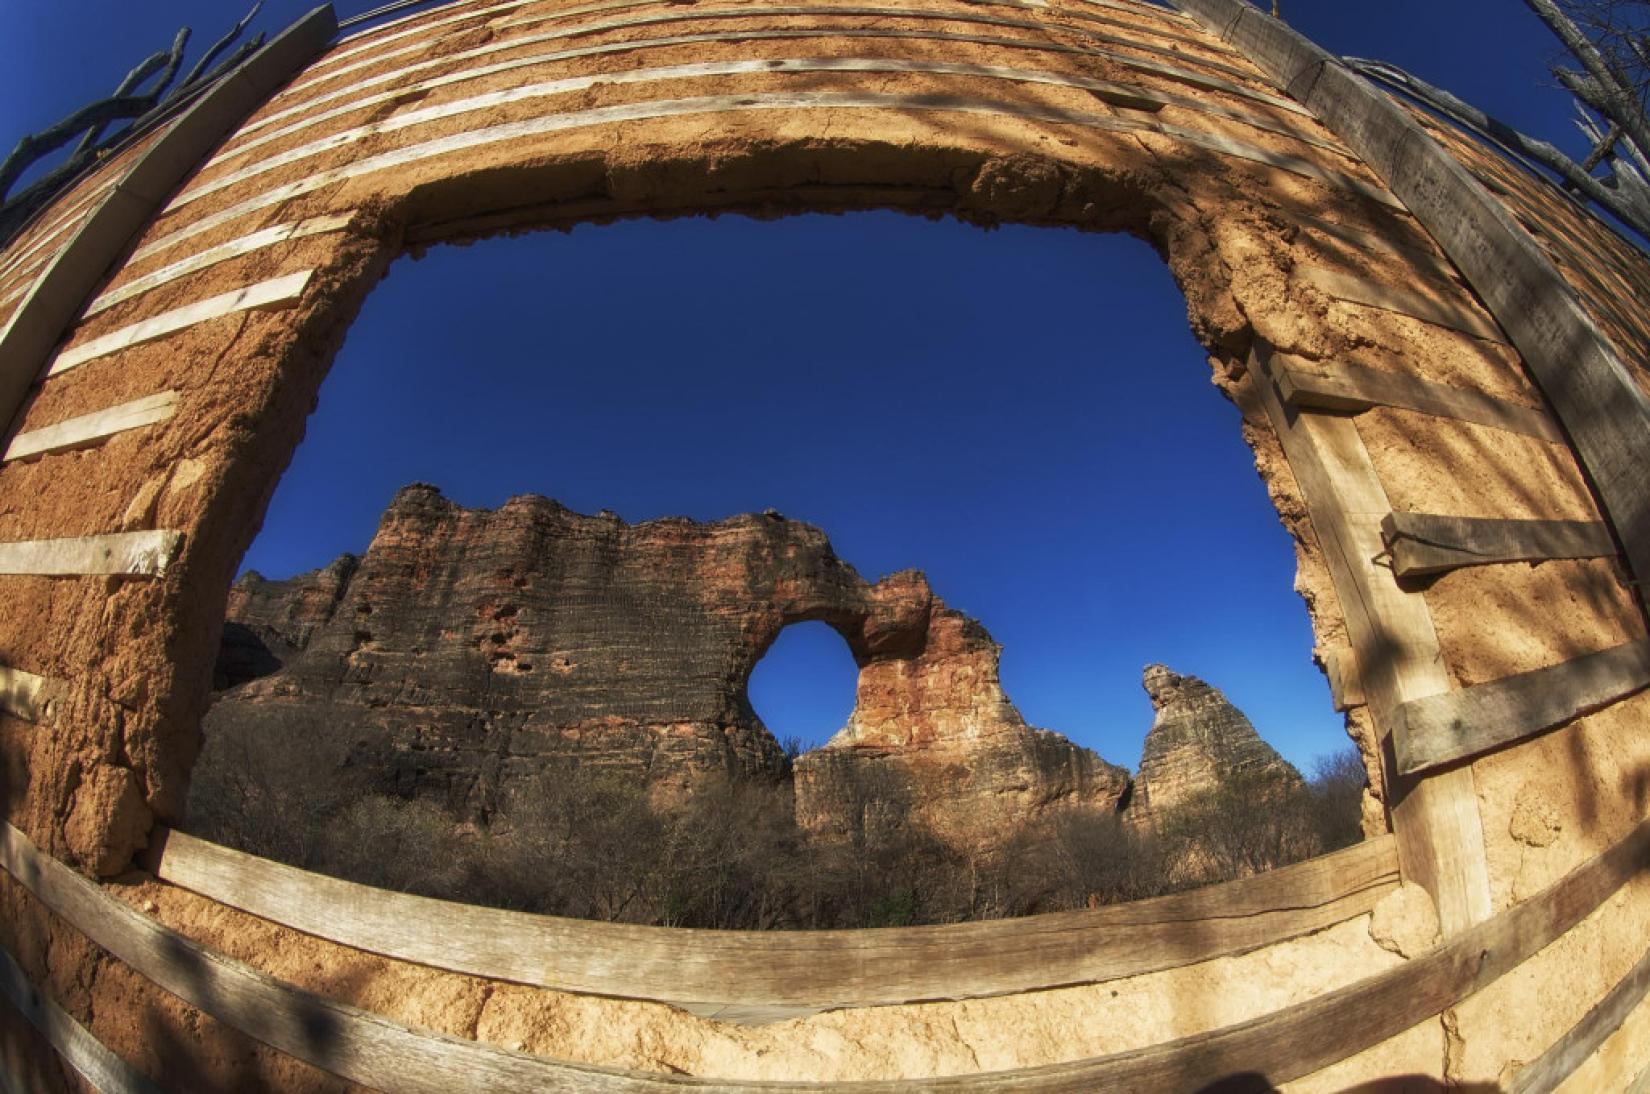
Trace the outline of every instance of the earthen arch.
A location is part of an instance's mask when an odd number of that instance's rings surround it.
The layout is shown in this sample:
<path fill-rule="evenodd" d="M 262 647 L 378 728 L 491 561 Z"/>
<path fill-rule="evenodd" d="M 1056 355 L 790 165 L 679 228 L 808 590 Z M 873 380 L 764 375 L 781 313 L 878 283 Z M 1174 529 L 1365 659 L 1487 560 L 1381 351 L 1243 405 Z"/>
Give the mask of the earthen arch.
<path fill-rule="evenodd" d="M 1299 552 L 1301 588 L 1382 805 L 1369 820 L 1397 837 L 1358 858 L 1361 881 L 1312 905 L 1357 910 L 1178 965 L 1033 962 L 1033 972 L 972 969 L 949 991 L 916 973 L 868 972 L 847 996 L 767 984 L 760 1006 L 844 1007 L 796 1029 L 804 1064 L 758 1034 L 723 1035 L 672 1008 L 706 997 L 575 978 L 490 994 L 466 1035 L 496 1042 L 511 1025 L 559 1006 L 578 1017 L 559 1034 L 527 1032 L 535 1052 L 597 1067 L 674 1068 L 717 1079 L 908 1078 L 1045 1066 L 1054 1070 L 1152 1045 L 1159 1084 L 1197 1073 L 1174 1038 L 1235 1029 L 1309 998 L 1337 1006 L 1432 946 L 1482 946 L 1539 983 L 1565 977 L 1566 952 L 1606 953 L 1595 976 L 1516 1030 L 1476 981 L 1372 1027 L 1383 1037 L 1302 1051 L 1286 1076 L 1378 1074 L 1393 1059 L 1441 1077 L 1498 1076 L 1554 1046 L 1633 962 L 1650 912 L 1632 862 L 1642 841 L 1643 616 L 1626 565 L 1640 565 L 1641 445 L 1645 334 L 1555 253 L 1542 255 L 1467 170 L 1495 180 L 1513 211 L 1549 220 L 1633 287 L 1648 285 L 1642 257 L 1463 139 L 1441 132 L 1407 171 L 1324 90 L 1292 83 L 1309 48 L 1234 4 L 1187 0 L 1194 17 L 1123 0 L 918 6 L 910 9 L 684 9 L 638 2 L 574 8 L 460 0 L 328 45 L 327 15 L 300 25 L 267 52 L 189 174 L 114 244 L 74 232 L 74 210 L 130 201 L 137 172 L 176 132 L 159 130 L 77 185 L 0 254 L 12 349 L 33 329 L 42 369 L 12 432 L 32 450 L 0 468 L 0 537 L 16 557 L 0 622 L 0 651 L 16 692 L 1 737 L 13 866 L 35 848 L 98 878 L 118 874 L 181 808 L 227 588 L 351 317 L 396 256 L 436 242 L 619 217 L 875 208 L 1139 234 L 1167 261 Z M 96 953 L 62 904 L 6 881 L 11 953 L 55 998 Z M 903 655 L 913 627 L 873 593 L 870 605 L 792 604 L 775 617 L 832 621 L 867 664 Z M 183 933 L 230 946 L 199 898 L 149 879 L 136 891 Z M 68 255 L 105 254 L 67 319 L 53 326 L 43 290 Z M 316 942 L 375 983 L 456 985 L 438 974 Z M 1571 388 L 1553 384 L 1554 340 L 1601 364 Z M 1079 1030 L 1109 991 L 1138 1033 Z M 292 931 L 259 920 L 241 960 L 268 961 Z M 634 999 L 615 1029 L 674 1046 L 656 1061 L 611 1031 L 614 995 Z M 1546 924 L 1541 956 L 1504 936 L 1521 914 Z M 1513 704 L 1483 740 L 1461 732 L 1481 703 Z M 1579 876 L 1595 887 L 1564 916 L 1541 901 Z M 1361 106 L 1415 142 L 1429 139 L 1400 107 Z M 398 1022 L 439 1026 L 454 1014 L 402 1000 Z M 278 1053 L 259 1064 L 297 1085 L 319 1080 Z M 142 1066 L 158 1066 L 128 1029 L 103 1034 Z M 1522 262 L 1504 282 L 1552 290 L 1509 295 L 1487 269 Z M 242 1042 L 199 1043 L 210 1070 Z M 816 1047 L 835 1037 L 860 1047 L 833 1062 Z M 1566 684 L 1565 667 L 1586 661 L 1589 691 Z M 1465 240 L 1438 210 L 1454 208 L 1477 234 Z M 261 1037 L 322 1068 L 334 1058 Z M 97 434 L 91 415 L 144 421 Z M 1628 562 L 1599 545 L 1610 521 Z M 1626 897 L 1577 926 L 1618 885 Z M 903 1037 L 925 1046 L 914 1056 L 885 1046 Z M 1404 889 L 1376 854 L 1401 859 Z M 943 1015 L 955 1034 L 917 1033 Z M 1393 571 L 1445 573 L 1427 585 Z M 189 1013 L 168 995 L 156 1013 Z"/>

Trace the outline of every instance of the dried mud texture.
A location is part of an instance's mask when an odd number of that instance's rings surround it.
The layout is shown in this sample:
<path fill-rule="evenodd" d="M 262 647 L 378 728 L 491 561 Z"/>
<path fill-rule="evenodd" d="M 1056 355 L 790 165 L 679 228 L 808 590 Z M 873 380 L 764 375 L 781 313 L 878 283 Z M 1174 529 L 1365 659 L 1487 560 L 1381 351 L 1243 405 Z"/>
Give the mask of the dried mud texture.
<path fill-rule="evenodd" d="M 1243 362 L 1256 337 L 1316 362 L 1348 360 L 1533 403 L 1534 391 L 1511 350 L 1403 316 L 1328 300 L 1291 279 L 1298 265 L 1330 265 L 1474 306 L 1407 215 L 1298 173 L 1211 152 L 1167 135 L 946 109 L 956 97 L 897 107 L 743 110 L 523 133 L 284 197 L 128 263 L 115 284 L 262 227 L 334 212 L 352 216 L 348 231 L 279 245 L 202 271 L 98 316 L 70 336 L 80 341 L 150 314 L 300 268 L 317 274 L 294 308 L 222 318 L 88 364 L 43 383 L 21 423 L 29 429 L 171 388 L 182 396 L 171 423 L 88 450 L 0 466 L 0 538 L 44 538 L 157 527 L 184 533 L 183 554 L 163 579 L 6 578 L 0 606 L 0 663 L 68 681 L 60 718 L 49 730 L 0 719 L 0 779 L 10 819 L 51 852 L 93 873 L 116 873 L 143 843 L 152 818 L 176 818 L 183 804 L 230 578 L 298 439 L 324 372 L 358 304 L 404 245 L 627 216 L 890 207 L 989 225 L 1007 220 L 1134 233 L 1154 243 L 1186 296 L 1189 326 L 1215 357 L 1215 380 L 1245 411 L 1245 434 L 1300 557 L 1298 582 L 1322 649 L 1345 645 L 1345 625 L 1296 485 L 1256 403 Z M 442 1027 L 557 1046 L 590 1030 L 625 1031 L 623 1044 L 591 1037 L 610 1063 L 799 1075 L 930 1073 L 1091 1054 L 1239 1019 L 1396 961 L 1357 922 L 1294 944 L 1119 989 L 1077 989 L 999 1000 L 819 1016 L 765 1032 L 696 1025 L 662 1008 L 495 990 L 477 1013 L 468 987 L 419 1005 L 467 1021 Z M 1646 807 L 1635 699 L 1474 763 L 1497 905 L 1522 897 L 1610 838 Z M 1141 118 L 1071 89 L 953 76 L 764 73 L 646 85 L 609 85 L 573 95 L 524 101 L 370 139 L 258 175 L 159 218 L 139 243 L 148 244 L 327 166 L 441 136 L 573 110 L 682 96 L 830 90 L 952 96 L 1036 110 L 1056 107 L 1138 124 Z M 1427 591 L 1448 666 L 1460 683 L 1640 631 L 1640 618 L 1606 562 L 1488 569 L 1442 578 Z M 2 929 L 30 972 L 124 1051 L 164 1068 L 199 1059 L 210 1081 L 295 1088 L 337 1089 L 148 990 L 13 892 Z M 1391 410 L 1358 421 L 1395 508 L 1491 516 L 1589 516 L 1586 491 L 1569 457 L 1556 447 Z M 1604 989 L 1596 976 L 1563 986 L 1575 966 L 1597 958 L 1619 976 L 1627 934 L 1642 940 L 1644 896 L 1637 887 L 1596 919 L 1632 929 L 1583 928 L 1508 981 L 1440 1022 L 1424 1022 L 1400 1039 L 1406 1069 L 1494 1077 L 1550 1039 Z M 1640 336 L 1607 297 L 1644 295 L 1644 259 L 1501 179 L 1497 185 L 1577 280 L 1620 345 Z M 1027 60 L 1016 50 L 955 42 L 915 55 L 1086 73 L 1236 106 L 1240 100 L 1090 58 Z M 249 945 L 298 981 L 367 960 L 245 922 L 208 940 L 226 949 Z M 1290 138 L 1175 108 L 1162 117 L 1379 185 L 1362 166 Z M 1312 221 L 1398 242 L 1424 258 L 1333 252 Z M 418 58 L 446 56 L 509 29 L 462 22 L 422 42 Z M 628 50 L 585 67 L 552 62 L 517 70 L 522 83 L 652 62 Z M 425 997 L 339 977 L 325 990 L 381 1001 L 387 1012 Z M 401 63 L 383 62 L 276 96 L 271 110 Z M 1516 1034 L 1504 1017 L 1512 1006 L 1554 991 L 1563 1001 Z M 1078 26 L 1058 5 L 1046 16 L 1054 42 L 1079 44 Z M 1355 711 L 1348 726 L 1374 765 L 1374 719 Z M 157 888 L 155 903 L 196 902 L 180 922 L 230 914 Z M 1210 37 L 1190 31 L 1195 55 L 1238 65 Z M 258 155 L 271 158 L 335 127 L 273 140 Z M 725 43 L 665 58 L 742 56 L 743 45 Z M 904 56 L 914 45 L 884 38 L 862 56 Z M 1534 775 L 1548 800 L 1513 816 Z M 728 31 L 777 24 L 755 10 Z M 162 1015 L 148 1037 L 138 1012 Z"/>

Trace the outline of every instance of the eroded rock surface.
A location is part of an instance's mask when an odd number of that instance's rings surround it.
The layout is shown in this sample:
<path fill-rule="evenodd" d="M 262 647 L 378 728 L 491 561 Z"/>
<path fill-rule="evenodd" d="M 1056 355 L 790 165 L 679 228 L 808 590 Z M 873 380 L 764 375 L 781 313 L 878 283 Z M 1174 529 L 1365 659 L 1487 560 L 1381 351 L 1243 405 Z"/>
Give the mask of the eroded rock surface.
<path fill-rule="evenodd" d="M 1224 783 L 1260 787 L 1274 781 L 1299 785 L 1301 775 L 1259 736 L 1249 719 L 1217 689 L 1195 676 L 1178 674 L 1158 663 L 1145 668 L 1142 681 L 1156 713 L 1145 743 L 1130 809 L 1146 814 L 1174 808 Z"/>
<path fill-rule="evenodd" d="M 907 570 L 870 584 L 839 559 L 819 529 L 769 513 L 706 523 L 671 518 L 631 526 L 613 515 L 582 516 L 540 496 L 516 497 L 495 511 L 464 509 L 427 485 L 399 491 L 364 556 L 279 583 L 249 573 L 236 584 L 220 680 L 246 682 L 223 695 L 206 720 L 209 743 L 232 728 L 292 742 L 347 741 L 348 763 L 374 773 L 381 791 L 433 799 L 467 815 L 486 816 L 516 786 L 572 762 L 600 765 L 644 779 L 655 794 L 680 795 L 711 773 L 778 776 L 781 750 L 748 703 L 746 688 L 752 668 L 788 623 L 823 619 L 843 636 L 861 668 L 857 705 L 847 729 L 798 766 L 798 816 L 817 831 L 856 831 L 863 821 L 900 823 L 908 808 L 946 838 L 969 839 L 989 826 L 1058 802 L 1116 803 L 1128 775 L 1057 735 L 1027 727 L 997 682 L 998 647 L 980 625 L 935 598 L 922 574 Z"/>

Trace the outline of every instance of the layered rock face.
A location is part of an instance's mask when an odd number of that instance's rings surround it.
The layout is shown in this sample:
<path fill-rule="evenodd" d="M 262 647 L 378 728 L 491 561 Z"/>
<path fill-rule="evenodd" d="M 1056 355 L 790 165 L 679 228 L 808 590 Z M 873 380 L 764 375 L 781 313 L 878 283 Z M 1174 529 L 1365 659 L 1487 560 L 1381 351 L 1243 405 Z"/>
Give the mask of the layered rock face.
<path fill-rule="evenodd" d="M 1141 816 L 1172 809 L 1224 782 L 1259 788 L 1272 783 L 1299 785 L 1302 776 L 1259 736 L 1249 719 L 1218 690 L 1197 677 L 1175 673 L 1159 663 L 1146 667 L 1142 679 L 1156 715 L 1143 747 L 1141 763 L 1129 811 Z"/>
<path fill-rule="evenodd" d="M 1056 802 L 1116 803 L 1128 775 L 1057 735 L 1026 727 L 997 682 L 998 647 L 978 624 L 939 602 L 920 573 L 903 572 L 870 584 L 836 556 L 820 530 L 770 513 L 705 524 L 674 518 L 630 526 L 612 515 L 581 516 L 539 496 L 518 497 L 494 511 L 463 509 L 429 486 L 414 485 L 396 495 L 365 555 L 283 582 L 247 574 L 234 588 L 220 679 L 231 685 L 205 720 L 208 744 L 228 731 L 275 735 L 297 748 L 315 740 L 347 740 L 350 763 L 373 773 L 381 791 L 435 799 L 460 812 L 485 817 L 513 789 L 569 763 L 601 765 L 645 780 L 655 795 L 680 796 L 709 774 L 778 775 L 781 751 L 750 706 L 745 689 L 752 669 L 787 623 L 822 619 L 843 635 L 861 668 L 858 702 L 848 728 L 798 766 L 798 816 L 815 829 L 838 832 L 888 820 L 908 804 L 942 836 L 962 840 Z"/>
<path fill-rule="evenodd" d="M 959 847 L 978 848 L 995 843 L 1008 828 L 1053 807 L 1080 807 L 1113 811 L 1129 788 L 1129 773 L 1055 733 L 1027 726 L 1002 689 L 998 672 L 1000 649 L 981 625 L 935 600 L 922 649 L 910 657 L 873 660 L 861 669 L 856 706 L 847 726 L 822 748 L 799 757 L 795 772 L 797 819 L 805 827 L 828 836 L 879 839 L 915 820 Z"/>

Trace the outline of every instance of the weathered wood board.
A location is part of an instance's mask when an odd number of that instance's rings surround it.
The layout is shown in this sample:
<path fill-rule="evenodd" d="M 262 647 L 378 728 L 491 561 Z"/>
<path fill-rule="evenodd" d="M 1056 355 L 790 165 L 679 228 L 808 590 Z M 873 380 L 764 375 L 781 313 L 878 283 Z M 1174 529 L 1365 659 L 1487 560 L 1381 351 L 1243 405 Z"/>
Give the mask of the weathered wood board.
<path fill-rule="evenodd" d="M 1396 709 L 1394 721 L 1394 747 L 1400 772 L 1416 773 L 1474 756 L 1553 728 L 1590 711 L 1597 710 L 1650 685 L 1650 640 L 1640 640 L 1550 666 L 1486 683 L 1408 701 Z"/>
<path fill-rule="evenodd" d="M 1469 566 L 1508 562 L 1595 558 L 1616 555 L 1617 548 L 1608 526 L 1598 522 L 1466 518 L 1434 514 L 1394 512 L 1382 520 L 1382 538 L 1391 553 L 1394 571 L 1400 577 L 1434 574 Z"/>
<path fill-rule="evenodd" d="M 1006 920 L 857 932 L 825 931 L 750 932 L 654 928 L 531 915 L 389 892 L 289 867 L 173 831 L 157 833 L 149 860 L 159 877 L 231 906 L 358 949 L 479 976 L 596 994 L 663 1001 L 705 1008 L 868 1006 L 938 998 L 969 998 L 1119 978 L 1251 950 L 1361 915 L 1396 886 L 1396 852 L 1391 838 L 1374 839 L 1336 853 L 1239 881 L 1122 905 Z"/>

